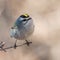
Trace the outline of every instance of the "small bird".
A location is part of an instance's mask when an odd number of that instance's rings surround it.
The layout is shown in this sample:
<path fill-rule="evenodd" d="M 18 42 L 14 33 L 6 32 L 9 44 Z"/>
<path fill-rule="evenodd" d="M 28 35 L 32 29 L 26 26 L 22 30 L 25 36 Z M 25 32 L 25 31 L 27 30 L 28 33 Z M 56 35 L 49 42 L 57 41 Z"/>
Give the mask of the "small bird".
<path fill-rule="evenodd" d="M 11 27 L 10 32 L 10 36 L 16 39 L 16 41 L 19 40 L 25 40 L 27 44 L 28 43 L 27 45 L 30 46 L 28 44 L 30 43 L 27 41 L 27 39 L 34 31 L 34 26 L 33 19 L 27 14 L 22 14 L 22 15 L 18 17 L 13 26 Z M 14 47 L 16 48 L 16 43 L 15 41 Z"/>

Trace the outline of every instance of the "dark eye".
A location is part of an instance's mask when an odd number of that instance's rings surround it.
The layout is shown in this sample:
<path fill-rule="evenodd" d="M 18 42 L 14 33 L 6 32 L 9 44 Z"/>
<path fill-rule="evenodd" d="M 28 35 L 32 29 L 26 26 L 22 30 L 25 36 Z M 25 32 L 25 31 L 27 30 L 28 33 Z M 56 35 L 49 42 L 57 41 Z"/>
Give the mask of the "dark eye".
<path fill-rule="evenodd" d="M 25 19 L 22 21 L 26 21 L 26 19 Z"/>

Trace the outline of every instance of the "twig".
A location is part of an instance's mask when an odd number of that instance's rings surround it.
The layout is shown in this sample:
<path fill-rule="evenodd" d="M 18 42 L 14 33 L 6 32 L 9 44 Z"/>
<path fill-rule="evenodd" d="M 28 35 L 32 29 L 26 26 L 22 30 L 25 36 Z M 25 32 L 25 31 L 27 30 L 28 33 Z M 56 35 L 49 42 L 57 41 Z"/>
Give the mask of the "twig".
<path fill-rule="evenodd" d="M 4 48 L 0 50 L 6 51 L 6 49 L 10 49 L 15 47 L 14 46 L 9 46 L 11 47 Z M 16 47 L 21 47 L 19 46 L 27 45 L 28 47 L 27 43 L 23 43 L 25 44 L 17 45 Z M 30 45 L 32 42 L 29 42 Z"/>

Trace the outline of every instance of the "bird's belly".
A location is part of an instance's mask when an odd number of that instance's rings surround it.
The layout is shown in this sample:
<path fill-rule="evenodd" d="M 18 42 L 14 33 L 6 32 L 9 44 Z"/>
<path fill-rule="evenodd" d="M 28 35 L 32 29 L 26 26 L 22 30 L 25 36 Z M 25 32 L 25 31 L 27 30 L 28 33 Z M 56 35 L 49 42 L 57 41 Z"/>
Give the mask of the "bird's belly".
<path fill-rule="evenodd" d="M 26 29 L 25 28 L 17 31 L 17 32 L 14 37 L 19 40 L 25 40 L 26 39 L 33 33 L 34 29 L 33 26 L 32 28 Z"/>
<path fill-rule="evenodd" d="M 33 33 L 34 29 L 33 21 L 31 19 L 31 21 L 26 24 L 26 25 L 21 27 L 21 28 L 17 30 L 15 37 L 16 39 L 23 40 L 27 39 L 32 33 Z"/>

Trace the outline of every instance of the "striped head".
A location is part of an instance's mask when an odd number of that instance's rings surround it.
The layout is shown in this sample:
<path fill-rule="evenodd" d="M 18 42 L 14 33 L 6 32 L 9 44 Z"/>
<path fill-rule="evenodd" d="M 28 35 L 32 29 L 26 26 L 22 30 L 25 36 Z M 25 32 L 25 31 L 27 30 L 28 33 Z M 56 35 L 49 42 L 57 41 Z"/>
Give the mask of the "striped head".
<path fill-rule="evenodd" d="M 24 14 L 20 16 L 19 16 L 15 23 L 14 22 L 14 26 L 20 27 L 19 28 L 23 26 L 27 23 L 28 23 L 28 21 L 32 19 L 28 14 Z"/>

